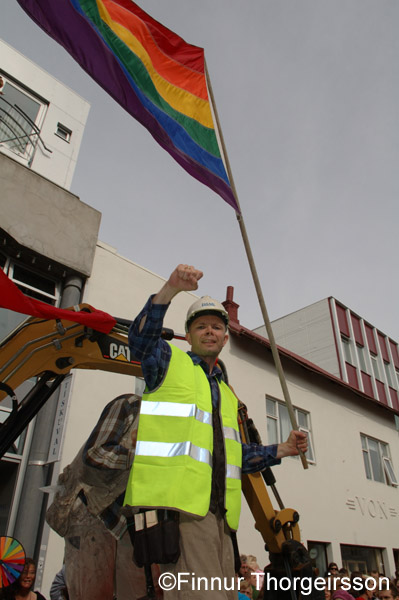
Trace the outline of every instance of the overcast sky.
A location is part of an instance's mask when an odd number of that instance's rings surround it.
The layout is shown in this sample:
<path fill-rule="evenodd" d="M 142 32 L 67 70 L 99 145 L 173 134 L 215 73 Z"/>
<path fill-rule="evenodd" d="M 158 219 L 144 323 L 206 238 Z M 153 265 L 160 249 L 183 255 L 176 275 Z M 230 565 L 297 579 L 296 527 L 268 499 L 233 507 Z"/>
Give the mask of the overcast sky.
<path fill-rule="evenodd" d="M 398 246 L 399 84 L 399 2 L 395 0 L 141 0 L 140 7 L 191 43 L 204 47 L 220 120 L 241 205 L 271 320 L 329 296 L 334 296 L 395 340 L 399 340 L 397 250 Z M 241 324 L 253 328 L 263 323 L 234 211 L 221 198 L 192 178 L 155 143 L 149 134 L 100 89 L 68 54 L 31 21 L 14 0 L 1 0 L 0 37 L 89 101 L 91 108 L 71 189 L 81 200 L 103 212 L 99 239 L 115 247 L 120 254 L 165 277 L 180 262 L 194 264 L 205 272 L 198 292 L 224 299 L 227 285 L 234 285 Z"/>

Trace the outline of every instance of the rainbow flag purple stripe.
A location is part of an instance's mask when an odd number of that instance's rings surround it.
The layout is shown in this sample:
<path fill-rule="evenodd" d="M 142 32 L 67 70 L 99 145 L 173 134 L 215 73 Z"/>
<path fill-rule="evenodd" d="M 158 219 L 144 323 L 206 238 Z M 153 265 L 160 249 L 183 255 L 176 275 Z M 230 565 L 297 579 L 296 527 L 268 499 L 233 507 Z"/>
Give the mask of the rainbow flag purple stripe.
<path fill-rule="evenodd" d="M 39 0 L 17 0 L 30 17 L 48 34 L 65 48 L 87 73 L 125 109 L 149 131 L 154 138 L 188 173 L 213 190 L 239 213 L 237 205 L 220 152 L 211 110 L 205 74 L 204 50 L 187 43 L 179 36 L 156 21 L 130 0 Z"/>

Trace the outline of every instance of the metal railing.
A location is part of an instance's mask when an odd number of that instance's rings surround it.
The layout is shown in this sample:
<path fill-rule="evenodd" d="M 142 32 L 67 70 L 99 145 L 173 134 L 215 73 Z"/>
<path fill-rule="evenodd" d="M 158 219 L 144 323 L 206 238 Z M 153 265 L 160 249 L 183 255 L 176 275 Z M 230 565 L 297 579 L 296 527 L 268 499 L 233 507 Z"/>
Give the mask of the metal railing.
<path fill-rule="evenodd" d="M 52 153 L 51 149 L 47 147 L 40 135 L 40 130 L 25 112 L 15 104 L 11 104 L 4 98 L 0 96 L 0 146 L 7 146 L 10 150 L 27 159 L 28 165 L 30 167 L 34 158 L 37 149 L 40 144 L 46 152 Z"/>

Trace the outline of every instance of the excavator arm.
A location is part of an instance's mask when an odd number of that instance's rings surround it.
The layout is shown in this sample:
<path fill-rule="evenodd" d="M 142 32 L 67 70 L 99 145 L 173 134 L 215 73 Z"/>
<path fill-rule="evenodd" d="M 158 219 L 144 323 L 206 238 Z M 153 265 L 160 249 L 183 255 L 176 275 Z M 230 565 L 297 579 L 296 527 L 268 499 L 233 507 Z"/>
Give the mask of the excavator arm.
<path fill-rule="evenodd" d="M 9 396 L 12 401 L 13 409 L 6 421 L 1 425 L 0 458 L 5 453 L 72 369 L 95 369 L 136 376 L 142 376 L 140 363 L 131 359 L 127 338 L 130 322 L 123 319 L 116 319 L 116 324 L 109 334 L 102 333 L 71 321 L 63 320 L 48 320 L 31 317 L 22 323 L 0 343 L 0 401 Z M 24 398 L 18 401 L 15 391 L 23 382 L 32 378 L 36 379 L 34 386 Z M 166 329 L 162 333 L 165 339 L 173 339 L 173 331 Z M 91 311 L 90 305 L 81 304 L 79 310 Z"/>

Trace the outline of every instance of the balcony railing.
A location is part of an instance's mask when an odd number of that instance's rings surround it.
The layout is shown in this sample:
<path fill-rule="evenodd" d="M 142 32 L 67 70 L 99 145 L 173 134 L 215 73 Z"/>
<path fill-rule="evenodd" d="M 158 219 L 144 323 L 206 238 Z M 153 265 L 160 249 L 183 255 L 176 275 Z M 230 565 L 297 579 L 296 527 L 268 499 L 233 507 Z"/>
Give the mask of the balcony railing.
<path fill-rule="evenodd" d="M 40 135 L 40 131 L 36 125 L 24 111 L 15 104 L 11 104 L 4 98 L 0 96 L 0 146 L 4 146 L 13 152 L 26 159 L 29 167 L 31 166 L 37 149 L 39 145 L 47 152 L 52 153 L 51 149 L 47 147 Z"/>

